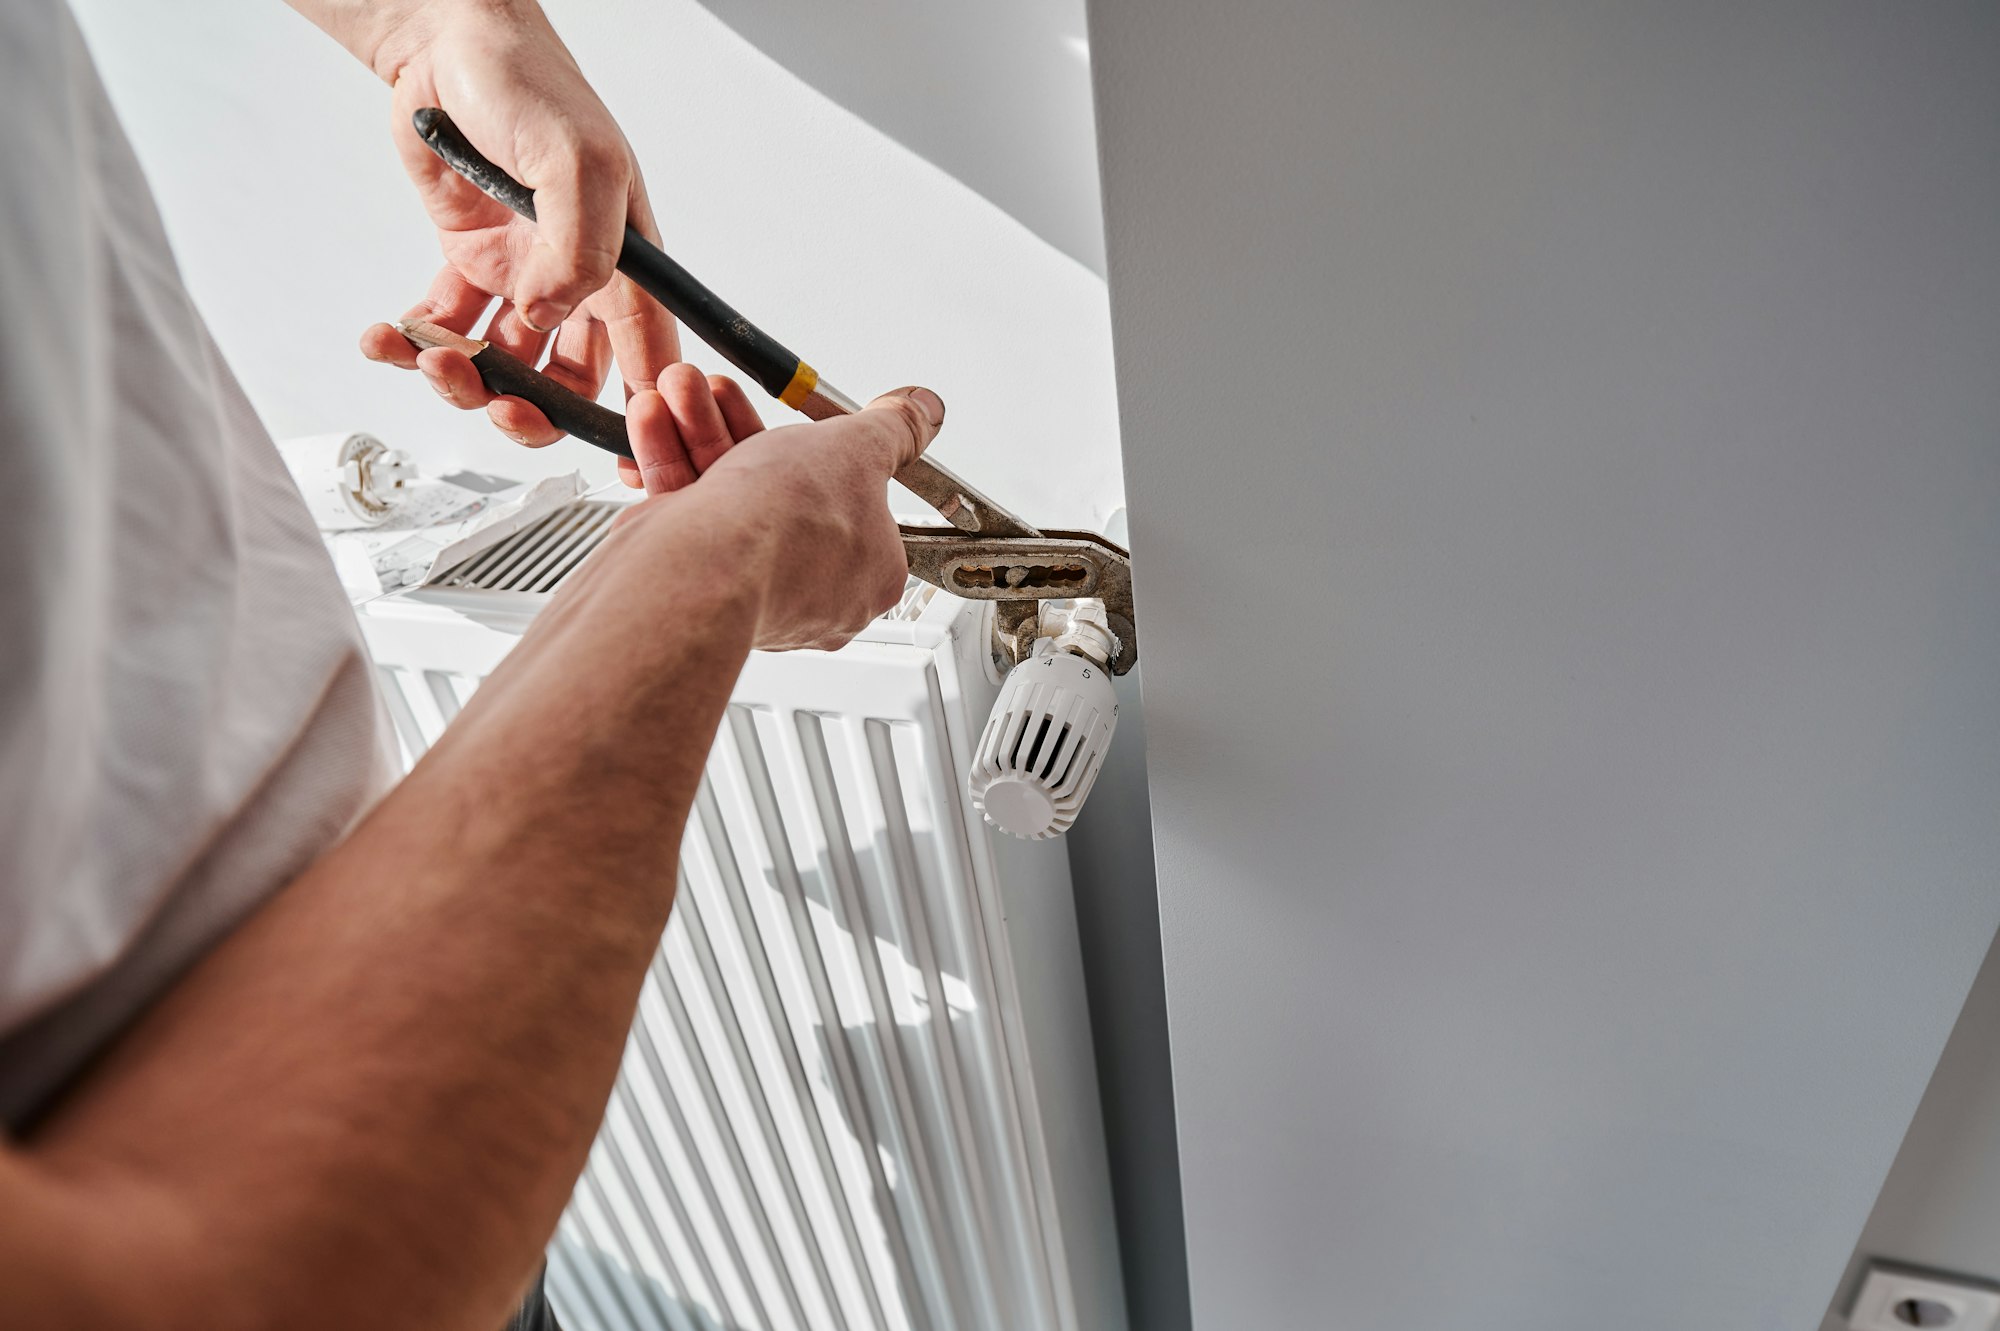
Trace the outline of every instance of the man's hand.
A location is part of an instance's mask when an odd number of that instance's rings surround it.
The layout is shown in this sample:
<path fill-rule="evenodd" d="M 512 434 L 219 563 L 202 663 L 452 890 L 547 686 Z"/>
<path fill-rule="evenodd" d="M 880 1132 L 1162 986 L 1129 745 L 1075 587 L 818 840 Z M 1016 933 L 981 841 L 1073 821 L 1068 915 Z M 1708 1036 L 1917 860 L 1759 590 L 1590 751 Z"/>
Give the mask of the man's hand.
<path fill-rule="evenodd" d="M 724 376 L 705 378 L 690 365 L 669 366 L 657 390 L 634 395 L 628 414 L 637 470 L 651 498 L 621 516 L 615 540 L 573 578 L 577 597 L 590 597 L 599 582 L 651 579 L 653 565 L 638 549 L 681 526 L 713 529 L 727 551 L 716 571 L 757 590 L 753 646 L 769 650 L 838 647 L 899 599 L 909 575 L 898 528 L 886 505 L 886 486 L 893 473 L 922 453 L 943 422 L 944 404 L 930 389 L 906 388 L 881 396 L 856 415 L 766 430 L 740 386 Z M 644 605 L 643 586 L 612 593 L 611 605 Z"/>
<path fill-rule="evenodd" d="M 667 311 L 614 269 L 627 222 L 656 241 L 660 238 L 636 163 L 621 131 L 533 0 L 289 0 L 392 85 L 393 140 L 439 234 L 446 262 L 423 301 L 406 313 L 469 335 L 496 297 L 502 302 L 482 336 L 533 365 L 555 335 L 544 371 L 587 398 L 597 397 L 614 357 L 629 394 L 655 386 L 664 368 L 680 359 L 675 323 Z M 519 399 L 490 394 L 466 356 L 446 348 L 418 352 L 387 323 L 366 330 L 360 346 L 371 359 L 423 371 L 440 396 L 465 410 L 484 406 L 496 427 L 519 443 L 539 447 L 562 436 L 539 410 Z M 422 143 L 410 117 L 425 105 L 443 107 L 481 152 L 535 192 L 538 223 L 520 218 L 451 171 Z"/>

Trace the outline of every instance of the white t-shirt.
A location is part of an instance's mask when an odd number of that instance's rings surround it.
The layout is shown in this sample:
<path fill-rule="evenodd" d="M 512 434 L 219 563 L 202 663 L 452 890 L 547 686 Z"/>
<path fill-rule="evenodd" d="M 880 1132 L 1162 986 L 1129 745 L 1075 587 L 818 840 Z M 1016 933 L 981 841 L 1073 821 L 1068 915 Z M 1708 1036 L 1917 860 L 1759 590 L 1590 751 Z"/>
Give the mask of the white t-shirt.
<path fill-rule="evenodd" d="M 19 1127 L 198 956 L 332 844 L 392 777 L 392 747 L 357 626 L 293 483 L 183 289 L 151 196 L 67 8 L 58 0 L 8 0 L 0 11 L 0 441 L 0 899 L 0 1124 Z"/>

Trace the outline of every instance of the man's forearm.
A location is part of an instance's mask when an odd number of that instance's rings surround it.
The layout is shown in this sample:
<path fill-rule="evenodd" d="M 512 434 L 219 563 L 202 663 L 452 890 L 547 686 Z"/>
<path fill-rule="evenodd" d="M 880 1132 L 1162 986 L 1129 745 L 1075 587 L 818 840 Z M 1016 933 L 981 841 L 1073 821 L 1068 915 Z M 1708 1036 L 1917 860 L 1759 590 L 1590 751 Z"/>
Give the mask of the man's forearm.
<path fill-rule="evenodd" d="M 451 19 L 469 17 L 490 27 L 495 36 L 516 35 L 521 24 L 546 29 L 547 22 L 535 0 L 284 0 L 292 8 L 326 33 L 385 81 L 392 83 L 402 63 L 427 44 L 437 27 Z"/>
<path fill-rule="evenodd" d="M 616 532 L 409 777 L 350 836 L 199 965 L 116 1047 L 20 1153 L 0 1157 L 0 1193 L 17 1202 L 0 1221 L 0 1281 L 35 1325 L 489 1327 L 498 1325 L 562 1207 L 600 1119 L 640 986 L 672 900 L 678 842 L 708 748 L 755 629 L 754 577 L 714 578 L 757 557 L 747 538 L 691 501 L 663 517 L 679 524 L 636 561 Z"/>

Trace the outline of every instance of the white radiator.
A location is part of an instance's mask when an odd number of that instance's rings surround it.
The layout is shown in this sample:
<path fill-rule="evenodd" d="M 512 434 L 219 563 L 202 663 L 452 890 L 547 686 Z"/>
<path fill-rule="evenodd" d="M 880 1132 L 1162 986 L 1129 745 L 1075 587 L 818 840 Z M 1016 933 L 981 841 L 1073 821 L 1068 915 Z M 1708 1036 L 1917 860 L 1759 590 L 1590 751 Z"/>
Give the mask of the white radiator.
<path fill-rule="evenodd" d="M 996 690 L 980 608 L 914 583 L 900 606 L 839 653 L 756 654 L 743 672 L 713 751 L 681 854 L 678 900 L 645 990 L 604 1127 L 550 1251 L 549 1292 L 567 1331 L 903 1331 L 1118 1331 L 1125 1317 L 1064 843 L 995 837 L 968 803 L 963 775 Z M 588 499 L 547 518 L 425 589 L 365 606 L 362 619 L 408 759 L 432 742 L 560 580 L 600 540 L 617 505 Z"/>

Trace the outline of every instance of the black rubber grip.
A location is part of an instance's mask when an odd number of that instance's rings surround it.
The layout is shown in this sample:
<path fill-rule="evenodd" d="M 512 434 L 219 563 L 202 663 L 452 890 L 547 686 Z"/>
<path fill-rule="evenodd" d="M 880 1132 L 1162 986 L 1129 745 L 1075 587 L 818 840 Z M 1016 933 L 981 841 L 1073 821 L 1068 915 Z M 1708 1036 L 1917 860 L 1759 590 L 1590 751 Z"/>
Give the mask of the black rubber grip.
<path fill-rule="evenodd" d="M 782 396 L 798 372 L 801 359 L 740 314 L 645 237 L 627 225 L 618 268 L 679 318 L 691 331 L 774 398 Z"/>
<path fill-rule="evenodd" d="M 421 108 L 413 116 L 413 125 L 427 146 L 455 172 L 510 209 L 532 221 L 537 219 L 532 192 L 480 153 L 441 108 Z"/>
<path fill-rule="evenodd" d="M 521 398 L 538 407 L 558 429 L 625 458 L 633 457 L 625 416 L 583 397 L 496 346 L 489 345 L 471 358 L 487 388 L 496 394 Z"/>
<path fill-rule="evenodd" d="M 703 341 L 775 398 L 783 394 L 799 370 L 799 358 L 736 311 L 662 250 L 628 225 L 616 268 L 657 299 Z M 493 198 L 531 221 L 536 215 L 532 192 L 480 153 L 440 108 L 423 108 L 413 114 L 413 123 L 421 138 L 449 167 Z"/>

